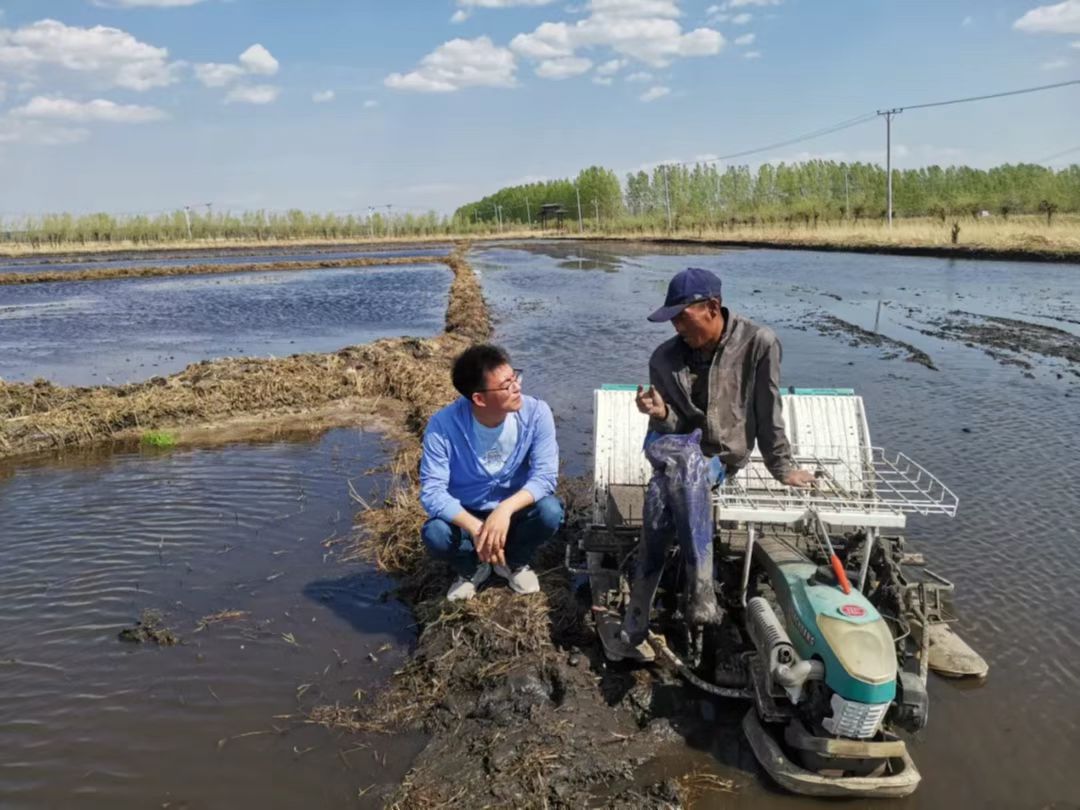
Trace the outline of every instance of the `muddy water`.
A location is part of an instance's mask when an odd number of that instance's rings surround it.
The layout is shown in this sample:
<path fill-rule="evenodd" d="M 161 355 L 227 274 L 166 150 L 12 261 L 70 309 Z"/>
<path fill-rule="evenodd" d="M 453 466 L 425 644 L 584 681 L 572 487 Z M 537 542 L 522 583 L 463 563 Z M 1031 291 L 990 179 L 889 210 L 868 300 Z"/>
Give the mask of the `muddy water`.
<path fill-rule="evenodd" d="M 74 283 L 53 283 L 0 288 L 0 378 L 21 382 L 39 377 L 64 385 L 120 384 L 173 373 L 193 362 L 225 356 L 284 356 L 301 352 L 324 352 L 393 335 L 433 335 L 442 329 L 450 273 L 442 264 L 401 267 L 374 267 L 105 281 Z"/>
<path fill-rule="evenodd" d="M 387 448 L 376 434 L 337 429 L 316 440 L 164 453 L 132 452 L 74 458 L 37 468 L 0 471 L 0 684 L 0 807 L 82 807 L 292 808 L 357 806 L 358 791 L 369 789 L 359 806 L 379 807 L 381 789 L 398 783 L 422 741 L 405 738 L 343 738 L 302 722 L 298 712 L 317 703 L 349 702 L 354 692 L 385 681 L 403 659 L 413 638 L 412 618 L 398 602 L 379 598 L 393 584 L 363 564 L 341 564 L 332 557 L 333 540 L 349 535 L 356 506 L 349 498 L 348 481 L 368 500 L 376 499 L 385 481 L 364 472 L 386 461 Z M 126 644 L 116 637 L 146 609 L 158 610 L 183 643 L 167 648 Z M 223 610 L 245 611 L 246 617 L 197 630 L 200 619 Z"/>
<path fill-rule="evenodd" d="M 784 345 L 783 385 L 854 388 L 865 398 L 874 443 L 905 452 L 935 472 L 960 498 L 956 519 L 913 519 L 907 535 L 938 571 L 957 583 L 958 631 L 990 661 L 992 675 L 980 688 L 932 677 L 930 725 L 911 744 L 924 781 L 916 795 L 889 807 L 953 807 L 1033 808 L 1074 806 L 1080 794 L 1080 668 L 1080 534 L 1076 528 L 1080 505 L 1080 378 L 1069 361 L 1020 352 L 1032 368 L 1003 364 L 979 347 L 923 334 L 927 323 L 954 310 L 1023 320 L 1080 334 L 1080 266 L 1031 264 L 755 250 L 721 251 L 559 245 L 478 249 L 471 254 L 497 318 L 497 337 L 526 371 L 526 390 L 549 400 L 557 416 L 566 473 L 579 475 L 591 469 L 591 391 L 603 382 L 641 382 L 651 349 L 670 334 L 670 326 L 649 324 L 644 317 L 662 302 L 670 274 L 689 265 L 711 268 L 723 277 L 727 304 L 743 314 L 774 327 Z M 759 772 L 734 727 L 742 709 L 720 706 L 716 734 L 690 738 L 684 756 L 655 763 L 650 776 L 703 766 L 742 785 L 737 797 L 703 801 L 702 806 L 810 807 L 814 801 L 780 794 Z M 927 352 L 938 371 L 904 360 L 904 354 L 874 347 L 852 347 L 843 336 L 825 336 L 812 326 L 824 313 L 881 333 Z"/>

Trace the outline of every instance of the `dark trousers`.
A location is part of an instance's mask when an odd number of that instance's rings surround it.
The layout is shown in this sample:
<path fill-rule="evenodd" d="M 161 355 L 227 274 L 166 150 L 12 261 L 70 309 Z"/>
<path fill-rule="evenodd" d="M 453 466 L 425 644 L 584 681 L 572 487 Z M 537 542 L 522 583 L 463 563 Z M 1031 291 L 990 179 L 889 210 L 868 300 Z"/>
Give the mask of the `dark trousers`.
<path fill-rule="evenodd" d="M 554 496 L 546 496 L 539 501 L 513 515 L 510 522 L 505 551 L 507 566 L 511 571 L 530 564 L 537 550 L 554 535 L 563 520 L 564 508 L 560 500 Z M 479 561 L 471 535 L 459 527 L 439 518 L 431 518 L 424 525 L 421 532 L 421 538 L 431 557 L 448 562 L 456 573 L 467 578 L 475 574 Z M 470 513 L 483 522 L 491 511 L 478 511 L 469 509 Z"/>

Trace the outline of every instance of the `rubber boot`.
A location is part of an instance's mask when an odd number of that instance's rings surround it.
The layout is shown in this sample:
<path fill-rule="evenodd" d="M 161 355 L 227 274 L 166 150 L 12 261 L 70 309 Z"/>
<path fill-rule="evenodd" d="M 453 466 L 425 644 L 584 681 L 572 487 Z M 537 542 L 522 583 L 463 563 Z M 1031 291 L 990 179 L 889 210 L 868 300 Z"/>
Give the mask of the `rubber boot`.
<path fill-rule="evenodd" d="M 656 471 L 648 484 L 643 512 L 643 526 L 638 546 L 634 577 L 631 583 L 630 597 L 622 627 L 621 639 L 633 648 L 643 642 L 647 635 L 652 605 L 663 571 L 668 546 L 672 538 L 672 525 L 666 501 L 666 489 L 663 473 Z"/>

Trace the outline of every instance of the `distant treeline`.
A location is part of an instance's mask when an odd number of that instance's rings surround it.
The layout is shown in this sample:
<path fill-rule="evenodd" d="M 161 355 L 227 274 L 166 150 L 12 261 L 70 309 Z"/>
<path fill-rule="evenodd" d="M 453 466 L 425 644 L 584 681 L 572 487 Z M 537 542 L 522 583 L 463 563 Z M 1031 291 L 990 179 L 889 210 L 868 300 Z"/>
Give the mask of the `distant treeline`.
<path fill-rule="evenodd" d="M 542 204 L 558 205 L 576 225 L 579 215 L 585 224 L 613 230 L 636 221 L 681 228 L 703 225 L 790 224 L 815 225 L 822 221 L 857 221 L 886 218 L 886 171 L 874 164 L 814 160 L 795 164 L 762 164 L 755 172 L 747 166 L 717 167 L 713 164 L 665 165 L 627 175 L 621 184 L 614 172 L 597 166 L 584 170 L 574 179 L 550 181 L 504 188 L 479 201 L 460 207 L 453 217 L 459 221 L 496 224 L 535 222 Z M 1080 166 L 1073 165 L 1059 171 L 1032 164 L 1016 164 L 982 170 L 963 167 L 933 167 L 893 171 L 893 217 L 935 217 L 944 220 L 991 215 L 1007 218 L 1015 214 L 1041 214 L 1050 222 L 1056 212 L 1080 212 Z"/>
<path fill-rule="evenodd" d="M 503 188 L 479 201 L 462 206 L 449 218 L 433 212 L 360 215 L 315 214 L 302 211 L 237 213 L 190 209 L 155 215 L 63 214 L 0 221 L 0 242 L 57 247 L 109 243 L 151 244 L 168 242 L 228 240 L 239 241 L 353 240 L 366 238 L 452 236 L 539 225 L 542 209 L 553 215 L 545 223 L 552 227 L 561 218 L 568 227 L 609 232 L 670 228 L 676 230 L 766 225 L 815 226 L 822 222 L 866 222 L 886 218 L 886 172 L 875 164 L 814 161 L 794 164 L 764 164 L 754 171 L 747 166 L 665 165 L 626 175 L 622 183 L 612 170 L 594 166 L 580 172 L 577 177 Z M 1057 171 L 1031 163 L 981 170 L 964 167 L 931 167 L 893 172 L 894 217 L 932 217 L 944 222 L 990 215 L 1004 219 L 1021 214 L 1044 216 L 1049 225 L 1057 213 L 1080 213 L 1080 166 L 1073 165 Z"/>
<path fill-rule="evenodd" d="M 433 212 L 417 216 L 411 213 L 395 214 L 392 218 L 377 212 L 369 217 L 332 214 L 313 214 L 298 210 L 283 212 L 254 211 L 237 214 L 222 212 L 179 211 L 154 216 L 140 215 L 118 216 L 102 213 L 84 215 L 56 214 L 0 223 L 0 241 L 52 246 L 131 242 L 138 244 L 208 240 L 274 241 L 382 238 L 396 236 L 430 236 L 450 233 L 449 220 Z"/>

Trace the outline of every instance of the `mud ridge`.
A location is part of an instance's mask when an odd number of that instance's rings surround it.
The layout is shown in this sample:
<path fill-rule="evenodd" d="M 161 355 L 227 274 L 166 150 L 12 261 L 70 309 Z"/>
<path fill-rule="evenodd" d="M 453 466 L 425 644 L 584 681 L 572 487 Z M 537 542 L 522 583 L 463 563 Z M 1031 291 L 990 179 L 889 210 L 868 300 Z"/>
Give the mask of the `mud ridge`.
<path fill-rule="evenodd" d="M 1028 370 L 1034 367 L 1025 357 L 1033 356 L 1063 360 L 1075 366 L 1080 365 L 1080 337 L 1058 328 L 1010 318 L 983 315 L 959 310 L 952 310 L 942 317 L 926 322 L 930 328 L 919 330 L 924 334 L 940 339 L 961 342 L 969 346 L 980 346 L 992 357 L 1004 365 L 1015 365 Z M 1080 369 L 1073 367 L 1072 371 L 1080 377 Z"/>
<path fill-rule="evenodd" d="M 332 260 L 254 263 L 248 264 L 205 264 L 111 268 L 96 268 L 66 271 L 39 271 L 23 273 L 0 273 L 0 285 L 20 285 L 40 283 L 77 282 L 177 276 L 218 275 L 258 272 L 290 272 L 320 269 L 335 269 L 446 263 L 448 256 L 423 257 L 360 258 Z"/>
<path fill-rule="evenodd" d="M 813 325 L 823 335 L 848 338 L 852 347 L 870 346 L 887 349 L 886 360 L 903 354 L 906 361 L 921 365 L 931 370 L 938 370 L 930 356 L 913 345 L 866 329 L 830 314 L 824 314 Z"/>

